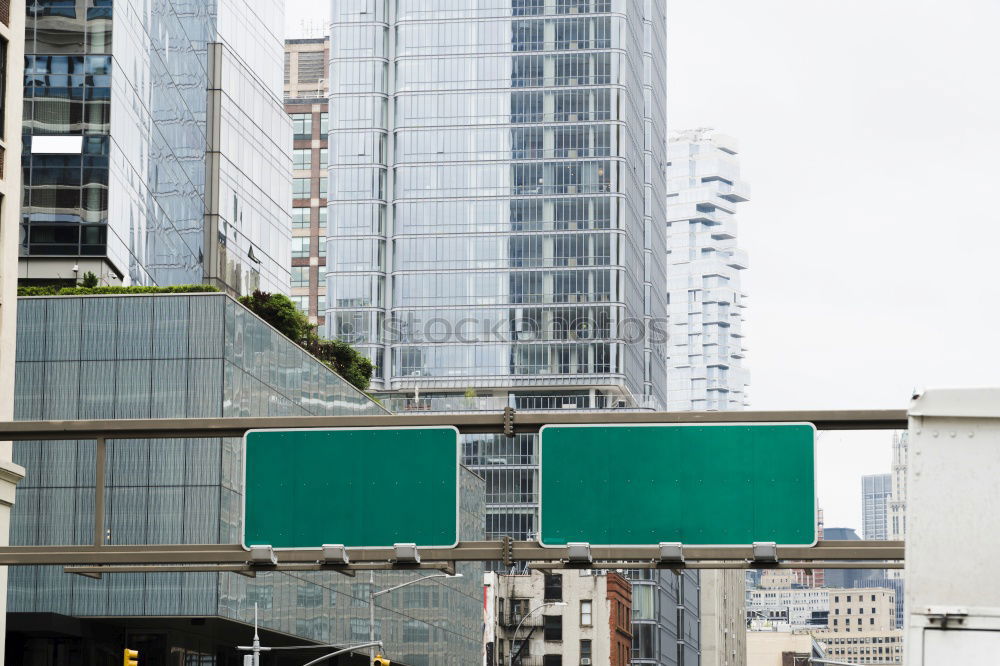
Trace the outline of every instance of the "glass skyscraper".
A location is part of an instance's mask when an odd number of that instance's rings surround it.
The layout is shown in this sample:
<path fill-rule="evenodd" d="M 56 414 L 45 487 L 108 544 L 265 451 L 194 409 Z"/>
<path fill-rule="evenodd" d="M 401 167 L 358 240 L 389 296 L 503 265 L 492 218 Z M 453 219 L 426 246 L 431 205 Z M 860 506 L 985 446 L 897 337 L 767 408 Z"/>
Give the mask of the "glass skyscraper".
<path fill-rule="evenodd" d="M 283 1 L 271 0 L 36 0 L 27 6 L 24 93 L 24 167 L 19 276 L 23 284 L 73 283 L 86 272 L 94 272 L 102 284 L 167 285 L 208 282 L 237 294 L 257 288 L 288 292 L 291 124 L 282 107 L 282 38 L 275 30 L 283 23 Z"/>
<path fill-rule="evenodd" d="M 664 3 L 626 0 L 338 0 L 332 1 L 326 335 L 349 339 L 379 366 L 372 385 L 394 411 L 530 409 L 664 408 L 666 397 L 666 21 Z M 487 537 L 538 538 L 538 436 L 463 435 L 463 461 L 487 479 Z M 697 664 L 698 580 L 695 573 L 635 572 L 633 594 L 642 600 L 635 613 L 633 659 L 636 664 Z"/>
<path fill-rule="evenodd" d="M 185 295 L 23 298 L 19 301 L 15 418 L 21 420 L 380 414 L 385 410 L 225 294 Z M 355 643 L 368 641 L 368 580 L 329 572 L 262 572 L 253 579 L 230 573 L 118 573 L 96 580 L 64 573 L 61 567 L 11 567 L 8 602 L 12 621 L 7 663 L 39 666 L 121 663 L 122 640 L 142 654 L 140 663 L 217 666 L 240 663 L 233 646 L 249 642 L 255 602 L 269 641 Z M 105 543 L 120 545 L 240 543 L 242 530 L 242 446 L 239 438 L 112 440 L 107 441 Z M 481 564 L 458 564 L 465 577 L 416 584 L 378 599 L 375 626 L 390 656 L 412 666 L 467 666 L 481 655 L 482 617 Z M 12 545 L 77 545 L 94 543 L 95 442 L 89 441 L 16 442 L 13 458 L 27 470 L 12 511 Z M 461 475 L 460 538 L 469 541 L 483 538 L 483 480 L 464 468 Z M 416 572 L 376 572 L 375 585 L 380 589 L 414 578 Z M 344 478 L 366 470 L 331 470 Z"/>
<path fill-rule="evenodd" d="M 663 4 L 605 0 L 418 1 L 338 0 L 332 3 L 327 335 L 351 340 L 377 363 L 376 390 L 443 398 L 468 395 L 506 397 L 511 393 L 582 397 L 605 406 L 663 406 L 665 382 L 665 343 L 647 334 L 665 315 L 665 20 Z"/>

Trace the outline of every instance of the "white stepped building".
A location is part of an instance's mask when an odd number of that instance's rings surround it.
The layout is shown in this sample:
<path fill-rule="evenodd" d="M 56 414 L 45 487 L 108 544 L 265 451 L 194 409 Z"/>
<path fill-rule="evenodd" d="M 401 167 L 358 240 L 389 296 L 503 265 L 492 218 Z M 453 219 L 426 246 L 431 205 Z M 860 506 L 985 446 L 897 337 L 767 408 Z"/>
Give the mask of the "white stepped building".
<path fill-rule="evenodd" d="M 747 253 L 737 246 L 736 205 L 749 200 L 749 186 L 741 180 L 735 140 L 709 128 L 671 133 L 668 144 L 668 286 L 669 332 L 667 405 L 669 411 L 740 409 L 748 405 L 746 389 L 750 374 L 741 366 L 745 353 L 742 326 L 746 295 L 742 291 L 739 274 L 748 267 Z"/>

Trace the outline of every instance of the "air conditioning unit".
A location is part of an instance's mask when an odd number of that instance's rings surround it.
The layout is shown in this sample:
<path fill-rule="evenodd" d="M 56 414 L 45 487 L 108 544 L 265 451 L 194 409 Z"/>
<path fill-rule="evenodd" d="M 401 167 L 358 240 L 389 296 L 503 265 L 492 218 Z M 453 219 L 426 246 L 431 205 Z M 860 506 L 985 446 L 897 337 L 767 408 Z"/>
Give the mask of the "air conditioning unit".
<path fill-rule="evenodd" d="M 580 663 L 581 666 L 591 666 L 591 659 L 589 658 L 581 658 Z"/>

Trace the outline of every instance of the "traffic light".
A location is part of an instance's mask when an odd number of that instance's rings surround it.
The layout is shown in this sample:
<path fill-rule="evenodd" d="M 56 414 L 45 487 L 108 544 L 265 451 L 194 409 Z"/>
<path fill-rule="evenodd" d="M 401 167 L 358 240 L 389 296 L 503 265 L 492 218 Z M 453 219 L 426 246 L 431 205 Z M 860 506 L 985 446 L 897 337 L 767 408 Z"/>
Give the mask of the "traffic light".
<path fill-rule="evenodd" d="M 390 660 L 385 658 L 380 655 L 377 655 L 373 662 L 375 666 L 390 666 Z"/>
<path fill-rule="evenodd" d="M 123 666 L 138 666 L 138 660 L 139 652 L 135 650 L 128 649 L 124 649 Z"/>

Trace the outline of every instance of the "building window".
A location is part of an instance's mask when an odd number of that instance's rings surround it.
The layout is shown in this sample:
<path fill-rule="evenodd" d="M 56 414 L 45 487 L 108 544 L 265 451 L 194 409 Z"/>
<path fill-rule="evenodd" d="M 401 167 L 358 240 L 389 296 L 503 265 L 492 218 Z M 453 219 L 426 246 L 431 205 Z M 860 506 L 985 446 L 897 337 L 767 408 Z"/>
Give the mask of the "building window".
<path fill-rule="evenodd" d="M 305 199 L 311 197 L 311 178 L 293 178 L 293 199 Z"/>
<path fill-rule="evenodd" d="M 322 112 L 320 115 L 320 130 L 321 138 L 326 138 L 329 132 L 329 127 L 328 129 L 329 122 L 328 120 L 329 116 L 328 112 Z"/>
<path fill-rule="evenodd" d="M 293 169 L 300 170 L 306 170 L 310 169 L 312 160 L 311 157 L 312 149 L 295 149 L 293 152 Z"/>
<path fill-rule="evenodd" d="M 292 267 L 291 272 L 291 287 L 309 287 L 309 267 L 303 266 L 301 267 Z"/>
<path fill-rule="evenodd" d="M 310 225 L 310 208 L 293 208 L 292 219 L 292 224 L 293 228 L 308 228 Z"/>
<path fill-rule="evenodd" d="M 322 293 L 318 295 L 317 309 L 318 313 L 323 314 L 326 310 L 326 295 Z"/>
<path fill-rule="evenodd" d="M 323 258 L 327 257 L 327 245 L 326 238 L 322 237 L 318 239 L 318 257 Z"/>
<path fill-rule="evenodd" d="M 312 113 L 297 113 L 291 115 L 293 128 L 293 134 L 295 139 L 312 139 Z"/>
<path fill-rule="evenodd" d="M 308 258 L 310 255 L 310 238 L 306 237 L 296 237 L 292 239 L 292 258 Z"/>
<path fill-rule="evenodd" d="M 328 214 L 328 207 L 321 207 L 319 210 L 319 228 L 324 230 L 327 226 Z"/>
<path fill-rule="evenodd" d="M 328 191 L 328 178 L 324 176 L 319 179 L 320 191 L 318 196 L 322 199 L 326 199 Z"/>
<path fill-rule="evenodd" d="M 562 666 L 562 657 L 563 656 L 559 655 L 548 654 L 543 656 L 543 666 Z"/>
<path fill-rule="evenodd" d="M 585 664 L 590 663 L 592 656 L 592 647 L 591 640 L 580 640 L 580 652 L 581 664 Z"/>
<path fill-rule="evenodd" d="M 562 641 L 562 616 L 552 615 L 543 616 L 544 641 Z"/>
<path fill-rule="evenodd" d="M 328 148 L 322 148 L 319 152 L 319 169 L 326 169 L 328 166 Z"/>
<path fill-rule="evenodd" d="M 592 626 L 592 600 L 580 600 L 580 622 L 581 626 Z"/>
<path fill-rule="evenodd" d="M 562 576 L 559 574 L 546 574 L 544 577 L 544 601 L 562 601 Z"/>

